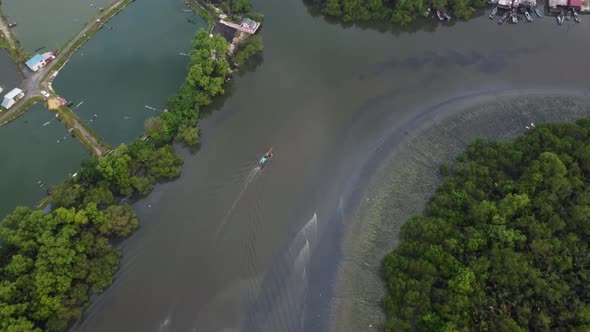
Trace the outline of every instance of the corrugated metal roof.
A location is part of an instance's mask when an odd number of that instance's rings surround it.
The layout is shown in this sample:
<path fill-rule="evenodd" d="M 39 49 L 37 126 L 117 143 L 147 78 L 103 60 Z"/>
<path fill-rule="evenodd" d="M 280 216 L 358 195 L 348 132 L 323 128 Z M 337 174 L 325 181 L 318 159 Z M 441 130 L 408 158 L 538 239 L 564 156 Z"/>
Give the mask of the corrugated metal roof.
<path fill-rule="evenodd" d="M 34 56 L 26 62 L 26 65 L 31 68 L 32 67 L 36 65 L 38 63 L 44 60 L 44 58 L 42 55 L 38 54 L 37 54 Z"/>
<path fill-rule="evenodd" d="M 18 88 L 14 88 L 14 89 L 7 93 L 4 98 L 7 99 L 12 99 L 22 92 L 22 90 Z"/>
<path fill-rule="evenodd" d="M 256 24 L 257 23 L 253 20 L 249 18 L 244 18 L 241 23 L 245 23 L 252 27 L 254 27 Z"/>
<path fill-rule="evenodd" d="M 569 3 L 570 7 L 581 7 L 582 5 L 582 0 L 570 0 Z"/>

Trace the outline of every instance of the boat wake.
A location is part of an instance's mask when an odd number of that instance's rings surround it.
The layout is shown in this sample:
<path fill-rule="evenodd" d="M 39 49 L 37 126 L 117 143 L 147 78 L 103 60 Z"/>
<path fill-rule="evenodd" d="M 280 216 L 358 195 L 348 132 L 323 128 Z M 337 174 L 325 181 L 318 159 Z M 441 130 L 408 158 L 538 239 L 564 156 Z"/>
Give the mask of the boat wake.
<path fill-rule="evenodd" d="M 251 183 L 255 180 L 257 176 L 260 172 L 260 167 L 256 167 L 251 170 L 247 176 L 241 189 L 237 196 L 234 200 L 231 206 L 220 223 L 216 232 L 216 237 L 218 237 L 228 222 L 239 202 L 240 202 Z"/>
<path fill-rule="evenodd" d="M 317 241 L 318 235 L 318 219 L 315 212 L 312 217 L 301 229 L 290 244 L 284 255 L 280 256 L 278 260 L 267 273 L 261 285 L 261 290 L 249 310 L 244 325 L 244 331 L 254 331 L 258 332 L 269 331 L 303 331 L 305 318 L 304 313 L 307 292 L 309 284 L 308 271 L 312 251 Z"/>

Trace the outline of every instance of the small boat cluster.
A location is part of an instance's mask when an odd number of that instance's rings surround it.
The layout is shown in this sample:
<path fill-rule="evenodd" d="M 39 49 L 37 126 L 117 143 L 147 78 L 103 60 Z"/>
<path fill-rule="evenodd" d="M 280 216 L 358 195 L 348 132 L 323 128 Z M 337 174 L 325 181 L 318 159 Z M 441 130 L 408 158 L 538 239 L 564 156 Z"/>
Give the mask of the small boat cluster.
<path fill-rule="evenodd" d="M 524 7 L 515 8 L 511 9 L 505 11 L 503 15 L 499 18 L 498 23 L 500 25 L 506 22 L 517 24 L 519 20 L 519 17 L 522 21 L 523 17 L 527 22 L 532 22 L 533 20 L 531 13 L 534 13 L 538 18 L 542 18 L 542 14 L 538 8 Z M 494 19 L 498 11 L 498 7 L 494 7 L 489 15 L 489 19 Z"/>
<path fill-rule="evenodd" d="M 563 8 L 559 13 L 556 18 L 559 25 L 563 25 L 564 19 L 569 21 L 573 18 L 575 22 L 580 23 L 581 19 L 579 14 L 576 10 L 572 8 L 569 8 L 565 10 L 565 14 Z"/>
<path fill-rule="evenodd" d="M 530 14 L 533 13 L 539 18 L 543 16 L 540 9 L 536 7 L 526 6 L 520 6 L 516 8 L 506 9 L 502 16 L 497 21 L 499 25 L 501 25 L 506 22 L 516 24 L 520 20 L 525 20 L 528 22 L 532 22 L 534 17 Z M 572 16 L 575 22 L 580 23 L 580 15 L 576 9 L 572 8 L 566 8 L 568 9 L 563 9 L 557 14 L 556 18 L 559 25 L 563 24 L 564 20 L 571 20 Z M 494 19 L 498 13 L 500 9 L 497 5 L 492 10 L 489 15 L 489 19 Z"/>
<path fill-rule="evenodd" d="M 434 17 L 435 17 L 440 21 L 450 21 L 452 18 L 448 12 L 448 10 L 443 8 L 441 9 L 435 9 L 434 11 L 429 7 L 424 13 L 424 17 L 428 18 L 433 12 L 435 13 Z"/>

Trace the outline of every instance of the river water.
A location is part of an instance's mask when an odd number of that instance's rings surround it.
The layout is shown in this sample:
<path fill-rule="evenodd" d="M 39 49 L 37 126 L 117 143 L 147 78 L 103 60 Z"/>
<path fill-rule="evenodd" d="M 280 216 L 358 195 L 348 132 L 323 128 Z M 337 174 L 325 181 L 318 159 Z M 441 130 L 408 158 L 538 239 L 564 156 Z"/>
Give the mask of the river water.
<path fill-rule="evenodd" d="M 142 221 L 140 230 L 123 244 L 123 259 L 115 283 L 103 294 L 94 298 L 82 321 L 72 329 L 78 331 L 279 331 L 368 330 L 381 319 L 377 304 L 380 292 L 377 276 L 379 257 L 394 246 L 396 231 L 407 215 L 418 211 L 438 180 L 432 176 L 441 150 L 447 160 L 478 133 L 502 139 L 523 131 L 528 121 L 562 120 L 559 110 L 568 108 L 566 120 L 586 113 L 587 61 L 590 51 L 586 38 L 590 20 L 558 27 L 553 18 L 501 27 L 483 17 L 464 23 L 407 32 L 373 28 L 344 27 L 313 16 L 300 0 L 255 1 L 256 10 L 266 14 L 261 32 L 265 43 L 263 60 L 243 76 L 237 76 L 227 88 L 227 96 L 202 123 L 202 143 L 198 151 L 177 148 L 185 160 L 181 179 L 158 185 L 151 195 L 134 206 Z M 203 22 L 182 11 L 182 2 L 137 1 L 108 23 L 114 30 L 104 29 L 79 50 L 53 84 L 57 92 L 79 104 L 80 116 L 100 114 L 94 129 L 113 145 L 137 137 L 150 110 L 145 105 L 160 109 L 182 81 L 186 59 L 177 54 L 189 48 L 191 36 Z M 30 111 L 14 123 L 15 132 L 3 141 L 9 154 L 11 139 L 34 136 L 48 113 Z M 62 180 L 70 167 L 62 158 L 81 159 L 75 151 L 55 154 L 54 159 L 40 162 L 33 152 L 29 164 L 48 168 L 61 165 L 51 173 Z M 256 159 L 272 146 L 276 153 L 269 165 L 261 171 L 255 170 Z M 408 180 L 401 193 L 385 190 L 396 184 L 395 175 L 403 174 Z M 422 157 L 430 168 L 407 168 L 417 164 L 415 146 Z M 445 135 L 456 139 L 452 145 L 439 138 Z M 54 144 L 48 139 L 35 142 L 38 146 Z M 456 112 L 448 112 L 442 105 L 452 105 Z M 26 123 L 28 115 L 40 118 Z M 572 97 L 561 92 L 577 92 Z"/>
<path fill-rule="evenodd" d="M 571 107 L 567 120 L 585 114 L 586 97 L 562 97 L 559 92 L 585 88 L 589 70 L 585 65 L 590 49 L 585 42 L 590 20 L 558 27 L 550 17 L 527 24 L 500 26 L 484 17 L 424 31 L 405 32 L 341 26 L 311 15 L 301 0 L 257 1 L 255 7 L 266 15 L 261 33 L 266 44 L 262 61 L 245 75 L 235 77 L 221 106 L 202 122 L 203 140 L 198 152 L 178 148 L 185 161 L 181 179 L 157 186 L 151 195 L 135 205 L 143 227 L 123 245 L 124 255 L 115 284 L 104 294 L 95 298 L 76 331 L 280 331 L 367 330 L 381 319 L 378 308 L 380 282 L 375 277 L 380 256 L 394 245 L 396 232 L 405 214 L 396 214 L 383 239 L 355 208 L 370 198 L 371 192 L 391 186 L 392 181 L 374 181 L 374 172 L 384 169 L 393 174 L 401 169 L 387 166 L 398 160 L 392 157 L 407 141 L 402 137 L 417 135 L 422 127 L 435 128 L 443 125 L 465 135 L 458 135 L 462 144 L 479 134 L 479 127 L 468 122 L 478 117 L 477 109 L 489 115 L 485 134 L 494 131 L 500 138 L 523 131 L 526 123 L 561 119 L 556 109 Z M 418 173 L 411 176 L 428 182 L 418 189 L 406 187 L 410 195 L 398 209 L 417 212 L 437 181 Z M 464 111 L 455 122 L 440 120 L 446 112 L 439 105 L 454 100 Z M 433 136 L 421 149 L 457 153 L 461 146 L 456 142 L 448 148 Z M 277 154 L 263 171 L 255 171 L 256 159 L 272 146 Z M 347 268 L 347 260 L 362 268 L 366 262 L 367 278 L 363 280 L 358 268 Z M 145 37 L 143 30 L 129 30 L 129 39 Z M 96 85 L 94 94 L 106 96 L 110 88 Z M 138 8 L 129 7 L 129 20 L 144 19 L 132 13 Z M 371 260 L 358 262 L 368 246 Z M 517 121 L 510 121 L 512 104 Z M 435 172 L 436 161 L 432 159 L 430 171 Z M 359 288 L 364 286 L 369 296 L 363 296 Z M 502 100 L 499 107 L 485 106 Z M 503 110 L 497 117 L 492 116 L 495 109 Z M 395 215 L 379 216 L 381 221 Z"/>

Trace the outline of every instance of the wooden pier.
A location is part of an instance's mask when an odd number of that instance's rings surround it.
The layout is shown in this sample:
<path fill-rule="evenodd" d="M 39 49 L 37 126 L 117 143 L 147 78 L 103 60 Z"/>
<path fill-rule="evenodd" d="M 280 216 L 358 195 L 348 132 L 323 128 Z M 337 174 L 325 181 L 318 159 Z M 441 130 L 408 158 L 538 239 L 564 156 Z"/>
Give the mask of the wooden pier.
<path fill-rule="evenodd" d="M 255 34 L 257 30 L 260 26 L 260 23 L 258 22 L 253 26 L 249 27 L 251 26 L 246 27 L 242 25 L 238 25 L 238 24 L 226 21 L 222 19 L 219 22 L 222 24 L 240 31 L 250 34 Z"/>

